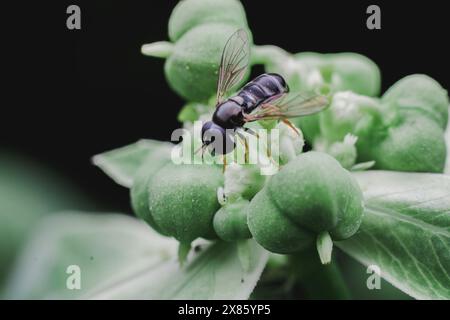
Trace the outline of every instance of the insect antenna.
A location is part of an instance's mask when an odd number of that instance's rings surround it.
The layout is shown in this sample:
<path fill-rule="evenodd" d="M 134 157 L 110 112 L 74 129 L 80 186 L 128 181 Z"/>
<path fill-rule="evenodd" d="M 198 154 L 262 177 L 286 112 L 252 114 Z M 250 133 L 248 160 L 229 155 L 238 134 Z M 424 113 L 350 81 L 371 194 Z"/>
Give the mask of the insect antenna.
<path fill-rule="evenodd" d="M 243 130 L 246 132 L 255 136 L 259 139 L 259 137 L 258 133 L 251 129 L 246 127 L 243 127 Z"/>
<path fill-rule="evenodd" d="M 202 161 L 203 163 L 204 157 L 204 152 L 207 147 L 208 146 L 204 143 L 193 153 L 197 155 L 201 150 L 201 155 Z"/>

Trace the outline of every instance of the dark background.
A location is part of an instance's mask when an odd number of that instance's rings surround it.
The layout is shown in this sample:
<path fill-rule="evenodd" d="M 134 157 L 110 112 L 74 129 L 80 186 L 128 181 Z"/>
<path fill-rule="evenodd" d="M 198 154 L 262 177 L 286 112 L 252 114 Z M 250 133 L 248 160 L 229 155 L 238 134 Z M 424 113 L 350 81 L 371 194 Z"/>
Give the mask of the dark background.
<path fill-rule="evenodd" d="M 72 0 L 74 1 L 17 2 L 13 5 L 2 4 L 2 76 L 1 137 L 0 152 L 17 152 L 44 164 L 70 179 L 83 190 L 97 200 L 98 209 L 129 211 L 127 190 L 115 184 L 90 164 L 90 156 L 144 138 L 168 140 L 172 130 L 178 127 L 176 116 L 184 102 L 168 88 L 163 73 L 163 60 L 142 56 L 139 49 L 142 44 L 167 39 L 167 20 L 176 1 L 154 1 Z M 274 44 L 292 52 L 307 51 L 330 52 L 353 51 L 366 55 L 375 61 L 382 71 L 383 91 L 401 77 L 413 73 L 425 73 L 436 79 L 446 88 L 450 87 L 448 71 L 448 15 L 443 1 L 414 2 L 410 1 L 373 2 L 359 1 L 248 1 L 243 1 L 256 44 Z M 382 30 L 371 31 L 366 28 L 366 9 L 369 4 L 379 4 L 382 12 Z M 80 5 L 82 13 L 82 30 L 72 31 L 66 29 L 66 7 L 71 4 Z M 254 69 L 255 74 L 262 70 Z"/>

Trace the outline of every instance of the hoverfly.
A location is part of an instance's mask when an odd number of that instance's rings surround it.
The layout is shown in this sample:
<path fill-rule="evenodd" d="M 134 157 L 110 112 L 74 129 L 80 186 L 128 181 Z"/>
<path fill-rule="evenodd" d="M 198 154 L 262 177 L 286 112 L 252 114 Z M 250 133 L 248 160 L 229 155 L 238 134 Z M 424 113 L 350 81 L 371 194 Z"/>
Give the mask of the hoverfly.
<path fill-rule="evenodd" d="M 243 77 L 249 64 L 250 56 L 250 47 L 247 32 L 240 28 L 228 39 L 223 50 L 220 63 L 217 89 L 216 108 L 211 121 L 205 122 L 201 129 L 202 141 L 202 153 L 213 141 L 213 152 L 224 155 L 234 150 L 235 146 L 234 138 L 236 134 L 242 138 L 241 130 L 255 134 L 251 129 L 243 127 L 246 123 L 255 121 L 272 119 L 281 120 L 298 133 L 288 118 L 310 115 L 323 110 L 328 104 L 328 99 L 321 95 L 314 95 L 307 97 L 299 93 L 293 94 L 289 92 L 289 87 L 281 75 L 273 73 L 261 74 L 241 88 L 235 95 L 225 99 L 227 94 Z"/>

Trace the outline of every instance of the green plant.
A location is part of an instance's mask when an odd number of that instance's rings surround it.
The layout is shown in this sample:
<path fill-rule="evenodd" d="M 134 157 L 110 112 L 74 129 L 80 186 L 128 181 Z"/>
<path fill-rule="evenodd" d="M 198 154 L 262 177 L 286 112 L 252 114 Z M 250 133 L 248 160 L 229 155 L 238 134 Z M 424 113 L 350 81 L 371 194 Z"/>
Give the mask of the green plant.
<path fill-rule="evenodd" d="M 358 94 L 370 96 L 375 96 L 379 94 L 381 85 L 380 78 L 380 72 L 376 64 L 368 58 L 356 53 L 321 54 L 312 52 L 304 52 L 296 54 L 291 54 L 278 47 L 269 45 L 263 46 L 255 46 L 252 57 L 255 64 L 263 64 L 265 68 L 268 72 L 276 72 L 282 74 L 288 82 L 292 90 L 301 91 L 307 91 L 313 89 L 340 91 L 350 90 Z M 320 115 L 315 115 L 308 117 L 295 119 L 294 121 L 302 130 L 307 140 L 311 142 L 319 135 L 320 128 L 319 123 Z"/>
<path fill-rule="evenodd" d="M 282 264 L 270 262 L 276 257 L 271 255 L 259 288 L 253 293 L 263 292 L 267 276 L 287 267 L 282 280 L 293 276 L 302 287 L 311 289 L 314 285 L 307 281 L 312 278 L 335 298 L 349 297 L 334 261 L 329 268 L 315 267 L 305 269 L 304 265 L 331 262 L 333 244 L 365 264 L 378 264 L 385 272 L 385 279 L 415 298 L 448 298 L 448 269 L 450 262 L 448 253 L 449 235 L 445 228 L 448 223 L 448 177 L 443 175 L 375 171 L 357 172 L 371 167 L 401 171 L 442 172 L 446 156 L 443 133 L 448 115 L 448 94 L 431 78 L 418 74 L 400 80 L 380 98 L 376 98 L 380 90 L 380 71 L 370 59 L 354 53 L 332 54 L 301 53 L 293 55 L 275 46 L 253 46 L 252 64 L 264 64 L 267 71 L 280 73 L 285 76 L 292 90 L 319 90 L 332 96 L 330 107 L 323 113 L 294 122 L 302 129 L 297 137 L 280 125 L 279 158 L 282 168 L 275 176 L 266 178 L 260 174 L 257 165 L 230 163 L 222 181 L 217 167 L 178 168 L 168 163 L 162 169 L 148 161 L 150 168 L 137 170 L 134 184 L 129 182 L 137 197 L 143 199 L 144 211 L 150 218 L 137 213 L 160 233 L 174 237 L 181 241 L 179 256 L 184 257 L 189 246 L 184 245 L 199 237 L 210 238 L 216 236 L 237 248 L 236 254 L 244 271 L 250 269 L 248 243 L 255 241 L 271 252 L 289 254 Z M 229 35 L 232 28 L 247 27 L 241 8 L 235 1 L 204 2 L 200 10 L 199 1 L 181 1 L 169 21 L 170 39 L 178 45 L 191 32 L 196 32 L 197 48 L 192 57 L 182 56 L 188 64 L 205 59 L 218 62 L 225 35 Z M 168 82 L 180 95 L 194 102 L 188 103 L 178 117 L 186 126 L 211 112 L 210 99 L 216 93 L 213 84 L 206 89 L 203 80 L 214 84 L 212 72 L 198 66 L 184 69 L 182 77 L 171 65 L 171 55 L 164 66 Z M 302 132 L 315 149 L 329 154 L 318 152 L 301 153 L 304 145 Z M 110 153 L 96 157 L 120 169 L 122 161 L 110 160 Z M 157 55 L 158 43 L 143 47 L 144 54 Z M 213 41 L 201 33 L 216 27 L 220 29 Z M 217 6 L 224 6 L 220 14 L 207 16 L 205 12 Z M 275 128 L 274 123 L 261 123 L 255 127 Z M 202 210 L 192 207 L 188 200 L 201 203 Z M 149 159 L 160 152 L 149 147 Z M 428 256 L 430 252 L 423 243 L 430 245 L 434 256 Z M 198 95 L 196 87 L 206 90 Z M 193 172 L 186 180 L 184 172 Z M 320 279 L 328 279 L 330 283 L 321 283 Z M 311 254 L 314 246 L 319 254 Z M 182 90 L 189 87 L 189 96 Z M 227 25 L 217 27 L 218 21 Z M 193 82 L 194 76 L 202 79 Z M 219 196 L 214 200 L 215 189 Z M 316 291 L 312 296 L 321 297 Z M 414 233 L 419 238 L 410 238 Z"/>
<path fill-rule="evenodd" d="M 169 37 L 172 42 L 160 42 L 144 45 L 141 51 L 146 55 L 167 58 L 164 69 L 167 80 L 172 89 L 188 101 L 205 102 L 216 93 L 216 86 L 220 57 L 224 43 L 228 40 L 229 36 L 239 28 L 244 28 L 249 31 L 244 9 L 238 0 L 216 0 L 198 1 L 182 1 L 175 7 L 169 21 Z"/>
<path fill-rule="evenodd" d="M 331 101 L 327 110 L 311 117 L 294 120 L 298 135 L 284 124 L 271 121 L 254 123 L 251 127 L 279 131 L 277 162 L 274 166 L 279 172 L 271 176 L 261 175 L 261 167 L 256 164 L 229 162 L 224 174 L 218 164 L 176 165 L 170 160 L 175 144 L 146 140 L 94 156 L 94 163 L 119 184 L 129 189 L 134 214 L 146 223 L 120 215 L 96 216 L 74 213 L 48 218 L 35 233 L 21 260 L 22 265 L 31 264 L 36 247 L 46 247 L 41 254 L 43 262 L 31 271 L 19 268 L 6 290 L 6 297 L 125 298 L 173 299 L 322 298 L 338 299 L 380 297 L 431 299 L 450 299 L 450 176 L 443 173 L 447 153 L 444 136 L 448 115 L 448 95 L 435 80 L 423 75 L 413 75 L 398 81 L 380 98 L 380 70 L 370 59 L 354 53 L 332 54 L 303 53 L 291 54 L 278 47 L 252 45 L 252 64 L 263 64 L 267 71 L 278 72 L 285 76 L 292 90 L 313 90 L 328 94 Z M 169 41 L 143 45 L 142 52 L 147 55 L 167 58 L 164 68 L 169 85 L 188 102 L 177 118 L 191 131 L 193 122 L 210 116 L 213 105 L 210 98 L 215 96 L 217 72 L 221 51 L 229 35 L 238 28 L 249 29 L 241 3 L 234 0 L 183 0 L 174 9 L 169 22 Z M 348 273 L 366 275 L 366 270 L 343 262 L 350 257 L 366 266 L 377 265 L 384 280 L 381 290 L 371 292 L 365 286 L 365 277 L 356 291 L 348 279 Z M 65 291 L 57 284 L 64 276 L 61 270 L 76 260 L 89 276 L 80 292 Z M 304 152 L 304 139 L 312 145 L 314 151 Z M 19 280 L 33 277 L 37 280 L 24 283 Z M 45 246 L 49 239 L 58 246 Z"/>
<path fill-rule="evenodd" d="M 268 183 L 265 189 L 259 193 L 252 201 L 248 211 L 248 223 L 251 232 L 256 241 L 271 252 L 282 253 L 292 253 L 308 247 L 317 239 L 317 246 L 321 260 L 325 263 L 329 263 L 331 258 L 331 240 L 341 240 L 351 237 L 358 229 L 361 223 L 363 208 L 363 196 L 354 178 L 331 156 L 317 152 L 308 152 L 297 157 L 281 169 Z"/>
<path fill-rule="evenodd" d="M 330 108 L 320 115 L 320 133 L 316 141 L 324 148 L 332 149 L 334 143 L 341 141 L 350 133 L 358 138 L 356 143 L 357 157 L 359 161 L 375 160 L 374 168 L 401 171 L 432 172 L 443 172 L 446 159 L 446 151 L 444 133 L 447 123 L 449 103 L 447 93 L 437 82 L 425 75 L 412 75 L 400 80 L 391 87 L 380 99 L 363 96 L 348 91 L 335 93 Z"/>

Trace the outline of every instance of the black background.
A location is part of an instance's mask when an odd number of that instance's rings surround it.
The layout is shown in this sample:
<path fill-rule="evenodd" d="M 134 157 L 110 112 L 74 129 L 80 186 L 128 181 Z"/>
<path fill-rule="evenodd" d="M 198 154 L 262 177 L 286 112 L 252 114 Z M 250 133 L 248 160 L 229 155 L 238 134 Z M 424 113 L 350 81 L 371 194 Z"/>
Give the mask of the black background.
<path fill-rule="evenodd" d="M 112 316 L 116 318 L 130 317 L 130 309 L 137 314 L 163 315 L 165 319 L 278 319 L 283 316 L 293 314 L 305 317 L 309 314 L 333 318 L 338 314 L 343 314 L 350 319 L 358 319 L 369 313 L 376 317 L 385 317 L 397 312 L 406 317 L 420 313 L 429 314 L 431 309 L 437 313 L 440 308 L 445 314 L 447 305 L 447 301 L 417 301 L 413 300 L 409 301 L 389 300 L 381 301 L 367 300 L 363 301 L 349 300 L 344 301 L 332 300 L 273 300 L 269 301 L 215 300 L 204 301 L 186 300 L 138 300 L 90 301 L 70 300 L 12 301 L 0 300 L 2 311 L 9 307 L 18 315 L 23 314 L 27 316 L 31 308 L 34 314 L 41 314 L 48 317 L 50 308 L 53 311 L 59 307 L 62 312 L 70 310 L 70 315 L 74 318 L 85 317 L 88 311 L 90 316 Z M 186 306 L 193 306 L 212 307 L 220 310 L 225 305 L 257 305 L 255 304 L 268 305 L 271 311 L 269 315 L 231 315 L 215 314 L 209 317 L 190 315 L 179 315 L 178 311 Z"/>
<path fill-rule="evenodd" d="M 163 74 L 163 60 L 142 56 L 139 49 L 142 44 L 167 39 L 167 20 L 176 1 L 154 1 L 72 0 L 74 1 L 17 2 L 13 5 L 2 4 L 2 67 L 1 140 L 0 152 L 11 151 L 17 152 L 44 164 L 70 179 L 99 202 L 99 208 L 129 211 L 128 194 L 124 188 L 117 186 L 89 163 L 92 155 L 145 138 L 168 140 L 172 130 L 178 127 L 176 116 L 183 103 L 168 87 Z M 436 79 L 446 88 L 450 87 L 448 71 L 448 16 L 443 1 L 414 2 L 410 1 L 373 2 L 361 1 L 248 1 L 243 1 L 256 44 L 276 44 L 291 52 L 307 51 L 330 52 L 353 51 L 366 55 L 375 61 L 382 71 L 383 91 L 401 77 L 414 73 L 425 73 Z M 379 4 L 382 12 L 382 29 L 371 31 L 366 28 L 366 9 L 369 4 Z M 71 4 L 80 5 L 82 13 L 82 29 L 74 31 L 66 28 L 66 7 Z M 254 69 L 255 75 L 262 70 Z"/>

